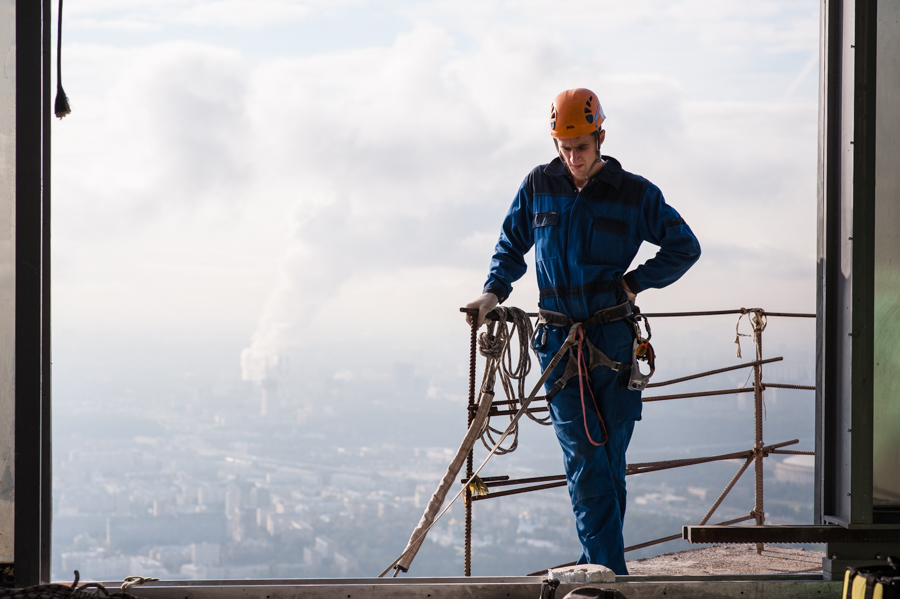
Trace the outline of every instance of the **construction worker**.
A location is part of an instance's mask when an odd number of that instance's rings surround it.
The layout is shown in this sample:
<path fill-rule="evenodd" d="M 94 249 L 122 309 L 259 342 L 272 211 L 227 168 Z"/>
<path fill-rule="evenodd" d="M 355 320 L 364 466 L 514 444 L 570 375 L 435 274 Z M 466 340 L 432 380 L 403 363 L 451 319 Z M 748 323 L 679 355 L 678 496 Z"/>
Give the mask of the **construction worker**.
<path fill-rule="evenodd" d="M 632 310 L 635 296 L 648 288 L 662 288 L 678 280 L 700 257 L 700 244 L 682 217 L 666 203 L 659 189 L 648 180 L 624 170 L 617 159 L 600 154 L 607 133 L 602 127 L 605 117 L 597 96 L 588 89 L 572 89 L 558 94 L 551 105 L 549 128 L 559 156 L 549 163 L 536 167 L 524 179 L 504 221 L 482 295 L 466 307 L 479 309 L 477 323 L 480 327 L 486 314 L 509 297 L 513 283 L 526 273 L 525 255 L 533 246 L 540 294 L 540 319 L 532 344 L 544 369 L 563 344 L 574 322 L 584 322 L 584 339 L 618 365 L 633 364 L 635 331 Z M 621 575 L 627 574 L 622 527 L 626 504 L 626 453 L 636 421 L 641 419 L 641 391 L 629 389 L 631 368 L 617 370 L 599 365 L 582 378 L 582 372 L 549 400 L 550 415 L 563 453 L 565 470 L 578 533 L 583 549 L 578 563 L 602 564 Z M 655 256 L 631 271 L 626 272 L 644 240 L 660 247 Z M 548 395 L 563 375 L 573 354 L 566 354 L 546 383 Z"/>

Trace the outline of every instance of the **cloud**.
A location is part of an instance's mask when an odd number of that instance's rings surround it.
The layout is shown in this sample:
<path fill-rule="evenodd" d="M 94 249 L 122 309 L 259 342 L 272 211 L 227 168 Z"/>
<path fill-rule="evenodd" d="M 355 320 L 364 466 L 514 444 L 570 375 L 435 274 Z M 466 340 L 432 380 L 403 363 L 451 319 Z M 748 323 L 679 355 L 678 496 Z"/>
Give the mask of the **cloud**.
<path fill-rule="evenodd" d="M 480 292 L 502 218 L 522 178 L 533 167 L 554 157 L 545 127 L 549 100 L 561 89 L 586 85 L 598 89 L 609 118 L 606 151 L 658 184 L 700 237 L 706 256 L 678 286 L 647 294 L 646 303 L 659 307 L 763 303 L 781 300 L 773 280 L 804 301 L 814 273 L 804 276 L 814 248 L 816 110 L 813 83 L 802 75 L 818 31 L 816 3 L 704 3 L 683 0 L 652 10 L 607 3 L 570 5 L 580 18 L 563 24 L 566 6 L 548 12 L 544 3 L 521 2 L 513 12 L 499 2 L 384 5 L 414 23 L 389 45 L 294 57 L 268 57 L 251 63 L 240 52 L 210 44 L 175 42 L 125 50 L 86 44 L 68 48 L 67 87 L 79 111 L 57 128 L 57 196 L 64 225 L 58 234 L 68 301 L 59 308 L 66 317 L 137 326 L 124 306 L 141 305 L 141 324 L 186 335 L 200 328 L 230 330 L 248 340 L 240 358 L 245 379 L 261 380 L 286 352 L 299 351 L 312 363 L 330 364 L 329 375 L 400 360 L 433 363 L 467 342 L 458 307 Z M 128 4 L 88 3 L 78 18 L 139 18 L 134 22 L 244 26 L 211 16 L 216 10 L 241 15 L 239 3 L 184 1 Z M 288 22 L 325 9 L 319 3 L 295 3 L 282 14 L 273 2 L 261 7 L 260 28 L 278 13 Z M 511 303 L 531 309 L 538 295 L 530 272 L 516 287 Z"/>
<path fill-rule="evenodd" d="M 57 165 L 71 193 L 88 202 L 90 217 L 128 212 L 153 213 L 168 207 L 195 205 L 207 201 L 235 201 L 244 185 L 252 182 L 251 157 L 246 154 L 249 121 L 246 116 L 247 66 L 234 51 L 196 43 L 176 42 L 132 51 L 77 45 L 66 52 L 74 64 L 89 62 L 97 69 L 89 73 L 83 68 L 75 70 L 70 88 L 79 113 L 70 126 L 58 128 L 59 146 L 67 159 Z M 100 84 L 95 87 L 79 85 L 87 80 Z"/>
<path fill-rule="evenodd" d="M 159 29 L 168 25 L 189 25 L 205 27 L 224 27 L 244 29 L 260 29 L 265 27 L 299 22 L 318 12 L 328 11 L 359 3 L 355 1 L 325 0 L 131 0 L 126 3 L 113 0 L 89 0 L 66 7 L 67 25 L 83 28 L 90 27 L 132 29 Z"/>

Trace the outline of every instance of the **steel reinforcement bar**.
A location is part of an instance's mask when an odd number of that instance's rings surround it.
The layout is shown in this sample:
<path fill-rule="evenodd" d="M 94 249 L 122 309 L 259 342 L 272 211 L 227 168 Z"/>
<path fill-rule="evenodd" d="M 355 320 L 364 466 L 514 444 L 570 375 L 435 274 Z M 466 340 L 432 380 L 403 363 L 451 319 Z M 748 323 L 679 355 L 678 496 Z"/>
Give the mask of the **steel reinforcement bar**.
<path fill-rule="evenodd" d="M 472 497 L 472 501 L 504 497 L 517 494 L 566 486 L 566 475 L 552 475 L 549 476 L 519 479 L 493 480 L 484 484 L 489 488 L 537 483 L 546 483 L 533 486 L 525 487 Z M 632 475 L 712 462 L 734 459 L 748 459 L 754 456 L 754 449 L 720 455 L 645 463 L 629 464 L 626 469 L 626 475 Z M 770 445 L 762 448 L 762 454 L 777 453 L 779 448 L 798 443 L 798 439 Z"/>
<path fill-rule="evenodd" d="M 682 539 L 684 532 L 676 534 L 631 546 L 625 548 L 624 551 L 628 552 L 674 540 Z M 717 526 L 727 526 L 754 519 L 755 515 L 749 515 L 743 517 L 723 522 L 716 525 Z"/>
<path fill-rule="evenodd" d="M 729 395 L 756 392 L 752 386 L 743 388 L 694 392 L 646 397 L 642 397 L 642 402 L 647 403 L 658 401 Z M 798 390 L 815 390 L 815 386 L 771 383 L 763 383 L 762 388 L 780 388 Z M 502 410 L 492 408 L 489 414 L 491 417 L 496 416 L 513 415 L 517 413 L 516 409 Z M 546 407 L 528 408 L 528 414 L 545 413 L 550 409 Z M 505 401 L 494 402 L 493 406 L 513 405 L 517 404 L 519 400 L 503 400 Z M 753 364 L 741 365 L 744 366 L 752 366 Z"/>

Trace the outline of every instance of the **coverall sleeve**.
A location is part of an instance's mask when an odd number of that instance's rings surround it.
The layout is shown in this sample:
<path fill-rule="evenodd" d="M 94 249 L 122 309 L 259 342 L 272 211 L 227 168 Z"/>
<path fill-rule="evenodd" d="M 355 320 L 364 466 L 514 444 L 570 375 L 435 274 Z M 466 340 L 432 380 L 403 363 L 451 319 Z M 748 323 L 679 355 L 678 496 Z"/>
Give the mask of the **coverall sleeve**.
<path fill-rule="evenodd" d="M 655 256 L 632 271 L 624 275 L 623 279 L 633 293 L 638 293 L 649 288 L 662 288 L 676 281 L 699 259 L 701 252 L 698 240 L 678 212 L 666 203 L 660 190 L 651 183 L 646 188 L 642 202 L 638 225 L 638 232 L 642 240 L 658 245 L 660 249 Z"/>
<path fill-rule="evenodd" d="M 494 293 L 502 304 L 512 292 L 512 284 L 525 274 L 527 267 L 524 256 L 533 246 L 534 240 L 531 220 L 530 199 L 527 190 L 527 178 L 520 188 L 504 220 L 501 231 L 490 266 L 489 276 L 482 293 Z"/>

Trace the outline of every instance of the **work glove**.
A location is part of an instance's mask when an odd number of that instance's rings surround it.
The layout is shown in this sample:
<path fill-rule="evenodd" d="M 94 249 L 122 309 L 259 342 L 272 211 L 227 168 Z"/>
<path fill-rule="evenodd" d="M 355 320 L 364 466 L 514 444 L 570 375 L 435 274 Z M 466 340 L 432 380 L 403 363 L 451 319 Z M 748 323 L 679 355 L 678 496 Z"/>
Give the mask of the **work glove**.
<path fill-rule="evenodd" d="M 495 308 L 499 303 L 499 298 L 494 294 L 489 292 L 482 295 L 465 306 L 468 309 L 479 309 L 476 328 L 480 328 L 484 321 L 486 314 Z M 467 323 L 472 326 L 472 315 L 467 313 L 466 318 Z"/>
<path fill-rule="evenodd" d="M 636 294 L 631 292 L 626 282 L 623 279 L 621 282 L 622 287 L 626 294 L 628 301 L 633 304 L 636 298 Z"/>

